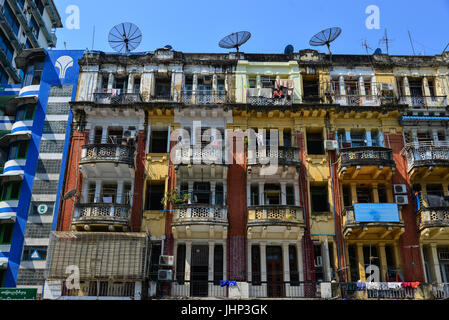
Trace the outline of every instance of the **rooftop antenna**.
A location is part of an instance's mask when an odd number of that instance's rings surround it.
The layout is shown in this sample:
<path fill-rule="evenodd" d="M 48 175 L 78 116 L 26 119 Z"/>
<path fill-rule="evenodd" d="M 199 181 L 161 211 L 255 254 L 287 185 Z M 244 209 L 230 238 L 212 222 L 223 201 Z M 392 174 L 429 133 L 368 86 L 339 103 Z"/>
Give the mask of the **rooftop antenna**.
<path fill-rule="evenodd" d="M 408 34 L 411 46 L 412 47 L 413 55 L 416 55 L 415 50 L 413 44 L 413 42 L 411 36 L 410 30 L 408 30 Z"/>
<path fill-rule="evenodd" d="M 126 22 L 117 25 L 112 28 L 109 34 L 108 39 L 110 45 L 113 50 L 120 53 L 128 53 L 136 49 L 140 45 L 142 38 L 142 34 L 139 28 L 133 23 Z"/>
<path fill-rule="evenodd" d="M 332 59 L 332 54 L 330 50 L 330 43 L 334 41 L 341 33 L 341 28 L 337 27 L 332 27 L 321 31 L 313 36 L 308 43 L 312 46 L 321 46 L 326 45 L 328 49 L 330 60 Z"/>
<path fill-rule="evenodd" d="M 445 53 L 447 48 L 449 47 L 449 42 L 444 49 L 442 53 L 443 55 Z"/>
<path fill-rule="evenodd" d="M 67 44 L 64 40 L 64 45 L 66 51 L 67 49 L 67 45 L 66 47 Z"/>
<path fill-rule="evenodd" d="M 374 50 L 368 45 L 366 40 L 362 40 L 362 47 L 365 47 L 366 52 L 369 56 L 368 48 L 370 50 Z"/>
<path fill-rule="evenodd" d="M 392 40 L 388 38 L 387 31 L 387 29 L 385 29 L 384 36 L 381 40 L 379 40 L 380 45 L 381 43 L 385 44 L 386 48 L 387 54 L 389 54 L 389 45 L 392 41 Z"/>
<path fill-rule="evenodd" d="M 94 50 L 94 46 L 95 36 L 95 24 L 93 27 L 92 45 L 91 49 Z"/>
<path fill-rule="evenodd" d="M 221 48 L 225 48 L 229 49 L 236 48 L 238 54 L 239 52 L 239 47 L 248 41 L 251 36 L 251 33 L 247 31 L 238 31 L 240 32 L 233 33 L 225 37 L 220 40 L 219 45 Z"/>

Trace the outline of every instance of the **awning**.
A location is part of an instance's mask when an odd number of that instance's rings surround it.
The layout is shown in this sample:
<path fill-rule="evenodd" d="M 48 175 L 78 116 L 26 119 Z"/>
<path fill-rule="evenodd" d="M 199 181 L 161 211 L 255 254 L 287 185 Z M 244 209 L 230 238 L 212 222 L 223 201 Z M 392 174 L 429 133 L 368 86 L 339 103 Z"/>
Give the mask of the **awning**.
<path fill-rule="evenodd" d="M 24 50 L 18 55 L 17 55 L 15 59 L 16 67 L 19 69 L 24 69 L 30 60 L 30 59 L 39 58 L 45 58 L 47 54 L 45 50 L 41 48 L 31 48 L 33 49 L 28 49 Z"/>
<path fill-rule="evenodd" d="M 4 213 L 0 213 L 0 223 L 14 223 L 16 220 L 16 213 L 14 212 L 6 212 Z"/>
<path fill-rule="evenodd" d="M 24 177 L 24 171 L 11 171 L 0 175 L 0 183 L 3 183 L 9 181 L 22 181 Z"/>
<path fill-rule="evenodd" d="M 80 280 L 142 281 L 146 276 L 146 271 L 148 240 L 147 233 L 105 232 L 52 232 L 49 249 L 49 267 L 47 279 L 52 280 L 62 280 L 67 278 L 67 267 L 76 265 L 79 269 Z"/>
<path fill-rule="evenodd" d="M 32 135 L 31 136 L 31 131 L 22 131 L 24 132 L 20 132 L 4 135 L 4 136 L 0 138 L 0 147 L 6 147 L 10 144 L 16 141 L 21 141 L 30 140 Z"/>
<path fill-rule="evenodd" d="M 8 266 L 8 258 L 4 257 L 0 257 L 0 269 L 6 269 Z"/>

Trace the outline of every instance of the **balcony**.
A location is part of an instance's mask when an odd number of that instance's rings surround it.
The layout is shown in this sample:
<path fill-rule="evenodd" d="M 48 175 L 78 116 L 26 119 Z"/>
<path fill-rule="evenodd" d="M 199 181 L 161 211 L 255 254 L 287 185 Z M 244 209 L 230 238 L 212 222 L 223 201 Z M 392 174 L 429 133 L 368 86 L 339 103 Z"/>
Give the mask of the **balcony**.
<path fill-rule="evenodd" d="M 129 204 L 99 203 L 78 203 L 75 207 L 75 215 L 72 221 L 72 228 L 76 230 L 81 228 L 88 231 L 96 227 L 104 228 L 107 227 L 111 232 L 117 228 L 121 229 L 124 231 L 128 229 L 131 209 Z"/>
<path fill-rule="evenodd" d="M 406 157 L 408 165 L 408 171 L 411 178 L 420 176 L 422 178 L 441 177 L 444 179 L 448 179 L 449 169 L 449 142 L 443 141 L 437 142 L 422 142 L 410 143 L 406 145 L 402 152 Z"/>
<path fill-rule="evenodd" d="M 134 177 L 134 147 L 126 145 L 110 144 L 91 144 L 89 145 L 82 146 L 82 150 L 81 159 L 79 163 L 83 174 L 101 177 L 112 177 L 116 178 L 123 177 Z"/>
<path fill-rule="evenodd" d="M 369 176 L 370 179 L 376 179 L 382 176 L 388 180 L 395 169 L 395 164 L 393 157 L 392 149 L 382 147 L 365 146 L 361 147 L 356 147 L 340 149 L 338 163 L 338 170 L 341 178 L 354 179 L 361 175 Z"/>
<path fill-rule="evenodd" d="M 112 92 L 102 92 L 94 93 L 93 98 L 94 98 L 94 102 L 100 104 L 105 104 L 124 105 L 142 102 L 141 98 L 140 93 L 117 93 L 117 92 L 113 90 Z"/>
<path fill-rule="evenodd" d="M 304 227 L 303 207 L 290 205 L 261 205 L 257 206 L 248 206 L 248 214 L 247 233 L 248 239 L 290 239 L 301 239 Z"/>
<path fill-rule="evenodd" d="M 448 105 L 447 96 L 408 96 L 402 95 L 399 100 L 399 104 L 403 104 L 407 105 L 411 107 L 422 108 L 446 108 Z"/>
<path fill-rule="evenodd" d="M 188 239 L 192 238 L 201 239 L 227 239 L 227 229 L 228 223 L 226 206 L 222 206 L 196 203 L 197 204 L 179 204 L 174 206 L 174 213 L 172 225 L 172 229 L 175 239 Z"/>
<path fill-rule="evenodd" d="M 343 232 L 346 239 L 351 240 L 397 240 L 404 231 L 404 225 L 397 204 L 393 203 L 357 203 L 350 207 L 345 207 L 342 213 L 343 221 Z"/>
<path fill-rule="evenodd" d="M 208 105 L 223 104 L 228 102 L 227 92 L 223 91 L 213 92 L 215 91 L 207 91 L 201 90 L 203 91 L 184 90 L 182 94 L 182 103 L 189 105 Z"/>
<path fill-rule="evenodd" d="M 271 159 L 277 159 L 277 163 L 280 165 L 300 165 L 299 148 L 295 147 L 291 147 L 279 146 L 279 147 L 272 149 L 270 147 L 262 148 L 258 148 L 258 150 L 248 150 L 248 165 L 259 165 L 268 164 L 274 161 Z"/>
<path fill-rule="evenodd" d="M 417 219 L 418 229 L 421 235 L 425 239 L 436 239 L 443 238 L 447 239 L 449 235 L 449 196 L 431 195 L 421 193 L 417 193 L 417 200 L 418 205 L 417 212 Z"/>
<path fill-rule="evenodd" d="M 342 106 L 380 106 L 381 102 L 381 99 L 376 95 L 333 95 L 333 102 Z"/>

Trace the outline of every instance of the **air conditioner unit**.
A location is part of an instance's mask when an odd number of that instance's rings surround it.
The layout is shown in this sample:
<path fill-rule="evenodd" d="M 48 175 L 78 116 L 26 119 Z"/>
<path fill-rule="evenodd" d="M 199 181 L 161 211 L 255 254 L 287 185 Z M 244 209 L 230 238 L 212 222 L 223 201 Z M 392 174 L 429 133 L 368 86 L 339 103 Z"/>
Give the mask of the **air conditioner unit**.
<path fill-rule="evenodd" d="M 174 262 L 174 257 L 172 256 L 165 255 L 161 255 L 159 259 L 159 265 L 162 266 L 173 266 Z"/>
<path fill-rule="evenodd" d="M 160 269 L 162 270 L 158 270 L 158 280 L 161 281 L 168 281 L 172 280 L 172 270 Z"/>
<path fill-rule="evenodd" d="M 403 194 L 407 193 L 406 185 L 404 184 L 395 184 L 393 187 L 395 195 L 396 194 Z"/>
<path fill-rule="evenodd" d="M 320 256 L 318 256 L 314 258 L 314 266 L 317 267 L 322 267 L 322 257 Z"/>
<path fill-rule="evenodd" d="M 408 204 L 408 196 L 406 195 L 395 195 L 395 202 L 399 205 L 404 205 Z"/>
<path fill-rule="evenodd" d="M 325 140 L 324 142 L 324 146 L 325 150 L 336 150 L 338 147 L 338 141 L 336 140 Z"/>

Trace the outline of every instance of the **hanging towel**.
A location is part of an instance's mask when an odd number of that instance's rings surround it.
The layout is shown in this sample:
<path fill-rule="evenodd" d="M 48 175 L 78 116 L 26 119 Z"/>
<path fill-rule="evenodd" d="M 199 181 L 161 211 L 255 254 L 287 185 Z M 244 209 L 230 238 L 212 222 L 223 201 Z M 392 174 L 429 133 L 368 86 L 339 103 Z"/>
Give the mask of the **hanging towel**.
<path fill-rule="evenodd" d="M 358 281 L 357 284 L 357 288 L 359 291 L 363 291 L 366 287 L 366 283 L 364 282 Z"/>
<path fill-rule="evenodd" d="M 420 284 L 420 282 L 411 282 L 411 287 L 414 289 L 418 288 Z"/>
<path fill-rule="evenodd" d="M 394 290 L 400 290 L 402 288 L 401 283 L 402 282 L 389 282 L 388 284 L 388 288 Z"/>
<path fill-rule="evenodd" d="M 278 89 L 281 87 L 287 88 L 287 95 L 290 96 L 293 94 L 294 84 L 293 80 L 291 79 L 278 79 L 280 80 L 276 80 L 276 89 Z"/>
<path fill-rule="evenodd" d="M 389 289 L 388 284 L 387 282 L 380 282 L 379 285 L 379 290 L 387 290 Z"/>

